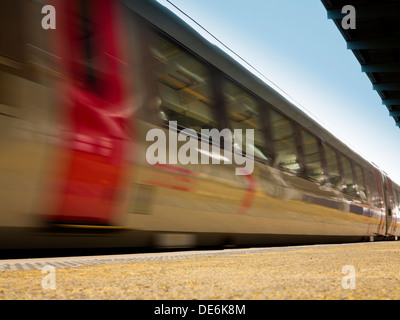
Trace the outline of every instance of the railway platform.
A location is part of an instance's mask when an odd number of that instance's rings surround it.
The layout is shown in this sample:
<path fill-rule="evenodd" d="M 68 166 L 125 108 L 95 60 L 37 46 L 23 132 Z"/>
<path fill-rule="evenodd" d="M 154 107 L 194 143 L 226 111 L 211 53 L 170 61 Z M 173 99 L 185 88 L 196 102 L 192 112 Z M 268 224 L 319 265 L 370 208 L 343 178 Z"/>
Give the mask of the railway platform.
<path fill-rule="evenodd" d="M 94 299 L 109 300 L 119 299 L 134 300 L 309 300 L 395 300 L 400 299 L 400 243 L 395 241 L 387 242 L 281 247 L 195 251 L 187 251 L 123 255 L 6 260 L 0 260 L 0 300 L 30 299 L 37 300 L 47 299 L 90 300 Z"/>

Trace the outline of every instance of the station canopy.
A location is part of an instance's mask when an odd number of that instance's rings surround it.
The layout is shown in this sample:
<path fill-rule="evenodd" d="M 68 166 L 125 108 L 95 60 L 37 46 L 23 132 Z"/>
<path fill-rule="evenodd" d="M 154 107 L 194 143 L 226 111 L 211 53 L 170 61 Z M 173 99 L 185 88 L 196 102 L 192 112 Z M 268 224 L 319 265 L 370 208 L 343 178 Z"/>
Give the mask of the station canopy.
<path fill-rule="evenodd" d="M 327 10 L 328 18 L 333 20 L 343 36 L 347 43 L 347 48 L 353 52 L 361 65 L 362 72 L 366 73 L 372 83 L 373 87 L 381 97 L 383 106 L 384 105 L 389 109 L 389 115 L 393 117 L 397 126 L 400 127 L 400 0 L 321 0 Z M 346 5 L 353 6 L 355 14 L 355 25 L 350 24 L 348 7 L 343 10 Z M 343 21 L 345 28 L 341 25 Z"/>

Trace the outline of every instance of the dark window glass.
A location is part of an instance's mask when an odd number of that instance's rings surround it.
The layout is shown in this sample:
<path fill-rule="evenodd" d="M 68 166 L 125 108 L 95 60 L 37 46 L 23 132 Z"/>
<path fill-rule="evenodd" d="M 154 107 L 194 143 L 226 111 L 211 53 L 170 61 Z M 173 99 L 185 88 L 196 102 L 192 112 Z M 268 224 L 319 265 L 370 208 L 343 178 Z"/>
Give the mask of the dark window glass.
<path fill-rule="evenodd" d="M 213 101 L 209 71 L 206 66 L 190 54 L 160 35 L 153 33 L 153 38 L 151 51 L 156 65 L 159 92 L 162 100 L 159 112 L 160 117 L 166 121 L 177 121 L 179 127 L 190 128 L 198 132 L 202 129 L 211 129 L 217 127 L 213 105 Z"/>
<path fill-rule="evenodd" d="M 296 172 L 300 172 L 300 167 L 296 150 L 296 146 L 294 136 L 294 132 L 293 127 L 290 121 L 285 117 L 274 111 L 272 109 L 270 113 L 271 117 L 271 124 L 272 138 L 274 145 L 276 160 L 275 160 L 278 165 L 289 170 Z"/>
<path fill-rule="evenodd" d="M 367 196 L 367 192 L 365 186 L 364 176 L 363 171 L 360 165 L 356 164 L 355 163 L 354 169 L 355 167 L 356 180 L 357 178 L 358 191 L 361 198 L 365 199 Z"/>
<path fill-rule="evenodd" d="M 342 179 L 340 173 L 338 163 L 336 151 L 331 147 L 325 144 L 324 148 L 327 166 L 327 172 L 329 179 L 330 184 L 335 187 L 340 189 L 341 187 L 341 183 Z"/>
<path fill-rule="evenodd" d="M 342 165 L 343 169 L 343 183 L 344 181 L 343 191 L 349 193 L 355 194 L 356 192 L 356 188 L 353 179 L 353 175 L 350 161 L 347 157 L 342 155 L 341 158 Z"/>
<path fill-rule="evenodd" d="M 264 133 L 261 124 L 261 118 L 259 113 L 257 101 L 246 91 L 229 81 L 225 81 L 224 86 L 224 90 L 225 102 L 229 121 L 232 129 L 241 129 L 242 135 L 242 145 L 235 144 L 234 147 L 242 151 L 250 150 L 248 148 L 252 148 L 254 152 L 254 156 L 267 161 L 267 151 L 265 147 Z M 254 131 L 254 143 L 247 146 L 246 150 L 245 146 L 246 140 L 245 136 L 247 128 Z"/>
<path fill-rule="evenodd" d="M 306 175 L 311 178 L 321 182 L 325 180 L 324 172 L 322 167 L 320 150 L 318 140 L 312 135 L 305 130 L 301 130 L 302 141 L 303 145 L 303 149 L 304 167 Z"/>

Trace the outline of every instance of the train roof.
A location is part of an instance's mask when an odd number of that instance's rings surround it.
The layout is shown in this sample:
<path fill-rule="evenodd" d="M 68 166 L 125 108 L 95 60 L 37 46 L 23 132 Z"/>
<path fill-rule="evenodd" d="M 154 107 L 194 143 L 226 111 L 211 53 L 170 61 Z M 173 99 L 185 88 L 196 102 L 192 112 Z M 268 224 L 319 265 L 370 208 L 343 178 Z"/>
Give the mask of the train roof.
<path fill-rule="evenodd" d="M 269 103 L 284 114 L 312 132 L 331 145 L 351 158 L 355 161 L 364 166 L 374 167 L 371 163 L 363 158 L 346 145 L 295 105 L 261 79 L 255 75 L 218 47 L 209 42 L 194 29 L 181 19 L 169 10 L 154 0 L 123 0 L 126 5 L 153 25 L 167 34 L 201 58 L 214 66 L 252 92 Z"/>

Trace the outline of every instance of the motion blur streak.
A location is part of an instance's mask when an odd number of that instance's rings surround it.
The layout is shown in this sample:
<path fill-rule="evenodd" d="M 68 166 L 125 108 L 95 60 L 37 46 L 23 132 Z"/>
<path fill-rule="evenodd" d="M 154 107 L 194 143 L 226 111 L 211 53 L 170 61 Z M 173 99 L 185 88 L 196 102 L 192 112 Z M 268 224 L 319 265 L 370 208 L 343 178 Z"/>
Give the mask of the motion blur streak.
<path fill-rule="evenodd" d="M 306 243 L 361 240 L 377 238 L 396 239 L 400 233 L 399 224 L 400 188 L 385 174 L 350 149 L 279 94 L 217 48 L 209 43 L 170 12 L 152 0 L 57 0 L 53 1 L 1 0 L 0 9 L 0 248 L 118 247 L 155 246 L 182 247 L 234 244 Z M 200 133 L 227 129 L 246 133 L 244 138 L 219 150 L 242 165 L 249 159 L 243 151 L 254 153 L 254 170 L 237 175 L 235 163 L 213 165 L 214 152 L 197 152 L 193 163 L 174 162 L 149 164 L 146 160 L 146 152 L 151 144 L 145 137 L 152 129 L 161 130 L 166 138 L 170 132 L 167 124 L 172 122 L 177 123 L 177 132 L 196 140 L 198 150 L 209 150 L 218 143 Z M 42 6 L 52 4 L 56 10 L 56 29 L 42 29 Z M 174 158 L 167 147 L 154 156 L 166 159 Z M 185 141 L 176 141 L 176 150 L 180 150 Z M 254 139 L 248 139 L 247 132 L 254 133 Z"/>
<path fill-rule="evenodd" d="M 65 12 L 65 20 L 61 20 L 55 38 L 61 49 L 59 53 L 66 80 L 62 90 L 68 99 L 61 107 L 69 113 L 70 132 L 65 138 L 68 156 L 65 175 L 61 176 L 60 205 L 56 205 L 53 220 L 60 222 L 88 222 L 106 224 L 114 223 L 122 176 L 127 166 L 126 153 L 128 137 L 128 108 L 123 77 L 123 71 L 127 64 L 121 51 L 122 47 L 118 40 L 116 12 L 115 1 L 103 0 L 99 1 L 57 1 L 58 12 Z"/>

